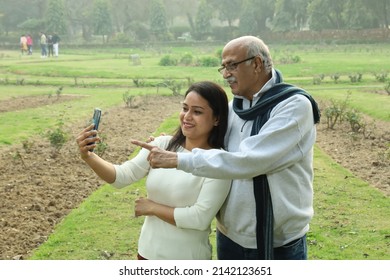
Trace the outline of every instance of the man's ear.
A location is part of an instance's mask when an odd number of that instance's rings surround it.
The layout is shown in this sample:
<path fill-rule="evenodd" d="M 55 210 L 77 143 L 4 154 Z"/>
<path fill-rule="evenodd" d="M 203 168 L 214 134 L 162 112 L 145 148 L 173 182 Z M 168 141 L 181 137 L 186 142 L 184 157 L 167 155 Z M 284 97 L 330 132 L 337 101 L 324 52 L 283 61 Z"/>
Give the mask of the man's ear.
<path fill-rule="evenodd" d="M 260 56 L 257 56 L 254 58 L 255 62 L 255 71 L 256 73 L 260 73 L 261 72 L 263 67 L 263 63 L 261 58 Z"/>

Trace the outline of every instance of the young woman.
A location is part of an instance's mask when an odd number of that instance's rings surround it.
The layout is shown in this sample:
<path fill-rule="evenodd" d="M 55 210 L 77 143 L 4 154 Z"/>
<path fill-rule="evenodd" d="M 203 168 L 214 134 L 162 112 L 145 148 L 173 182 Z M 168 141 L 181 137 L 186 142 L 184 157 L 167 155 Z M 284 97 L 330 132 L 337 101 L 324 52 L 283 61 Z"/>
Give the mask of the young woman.
<path fill-rule="evenodd" d="M 77 138 L 81 157 L 94 171 L 102 179 L 116 187 L 124 187 L 147 176 L 146 185 L 148 197 L 136 199 L 135 210 L 136 216 L 146 216 L 139 238 L 138 259 L 164 259 L 168 260 L 185 259 L 211 259 L 212 249 L 209 242 L 210 224 L 222 205 L 229 192 L 231 181 L 198 177 L 185 172 L 174 169 L 152 169 L 148 161 L 149 150 L 142 149 L 136 157 L 120 165 L 111 164 L 90 151 L 97 144 L 87 145 L 99 140 L 98 136 L 89 138 L 97 133 L 91 125 L 82 131 Z M 191 152 L 193 148 L 208 149 L 222 149 L 227 126 L 228 106 L 228 99 L 223 89 L 215 83 L 204 81 L 192 85 L 186 92 L 181 111 L 179 115 L 180 125 L 176 132 L 173 136 L 159 136 L 151 144 L 172 151 Z"/>

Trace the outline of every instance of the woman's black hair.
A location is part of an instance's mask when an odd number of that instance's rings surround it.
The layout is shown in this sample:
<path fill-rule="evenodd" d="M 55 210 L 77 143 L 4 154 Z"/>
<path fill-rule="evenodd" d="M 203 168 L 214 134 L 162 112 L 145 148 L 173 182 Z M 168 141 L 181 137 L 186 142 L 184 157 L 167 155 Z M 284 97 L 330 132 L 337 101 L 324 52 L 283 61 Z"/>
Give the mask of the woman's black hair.
<path fill-rule="evenodd" d="M 228 99 L 226 94 L 223 88 L 217 84 L 213 82 L 207 81 L 202 81 L 193 84 L 189 87 L 185 94 L 186 97 L 191 91 L 195 92 L 207 101 L 213 112 L 213 116 L 218 118 L 218 125 L 213 127 L 208 139 L 208 144 L 213 148 L 224 148 L 224 138 L 227 130 L 228 118 Z M 172 151 L 176 151 L 180 146 L 184 144 L 186 138 L 183 134 L 180 126 L 179 126 L 168 145 L 167 150 Z"/>

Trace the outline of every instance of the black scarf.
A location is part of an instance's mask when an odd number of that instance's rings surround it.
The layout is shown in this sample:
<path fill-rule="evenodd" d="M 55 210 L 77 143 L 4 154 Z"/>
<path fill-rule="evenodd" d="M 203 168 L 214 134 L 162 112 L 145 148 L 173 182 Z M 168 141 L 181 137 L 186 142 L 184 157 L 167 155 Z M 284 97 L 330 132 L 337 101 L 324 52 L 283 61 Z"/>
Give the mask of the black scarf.
<path fill-rule="evenodd" d="M 302 89 L 301 89 L 289 84 L 283 83 L 283 79 L 281 73 L 276 70 L 276 84 L 264 93 L 254 106 L 245 110 L 242 109 L 242 99 L 234 98 L 233 103 L 234 112 L 241 118 L 245 120 L 254 120 L 251 132 L 251 136 L 258 134 L 262 126 L 268 121 L 272 109 L 280 102 L 296 94 L 301 94 L 307 97 L 310 101 L 312 105 L 313 117 L 314 124 L 318 123 L 320 119 L 320 112 L 314 99 Z M 273 217 L 272 202 L 266 173 L 253 178 L 254 190 L 254 194 L 256 205 L 256 220 L 257 218 L 256 232 L 257 248 L 259 252 L 259 259 L 273 259 Z"/>

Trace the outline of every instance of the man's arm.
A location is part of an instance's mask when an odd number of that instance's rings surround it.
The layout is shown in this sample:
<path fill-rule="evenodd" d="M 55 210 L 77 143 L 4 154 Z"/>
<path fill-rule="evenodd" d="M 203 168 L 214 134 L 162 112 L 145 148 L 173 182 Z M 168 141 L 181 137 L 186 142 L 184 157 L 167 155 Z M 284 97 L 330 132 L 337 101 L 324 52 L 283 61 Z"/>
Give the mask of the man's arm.
<path fill-rule="evenodd" d="M 312 113 L 310 101 L 304 96 L 296 95 L 282 102 L 273 109 L 273 116 L 263 127 L 261 133 L 246 138 L 240 142 L 235 152 L 218 149 L 205 150 L 196 148 L 190 153 L 179 153 L 169 152 L 162 150 L 143 142 L 135 141 L 133 143 L 149 150 L 150 152 L 148 159 L 152 161 L 151 165 L 156 168 L 175 168 L 198 176 L 221 179 L 242 179 L 251 178 L 261 174 L 267 174 L 279 171 L 290 166 L 300 160 L 308 153 L 310 153 L 315 142 L 315 128 L 313 125 Z"/>
<path fill-rule="evenodd" d="M 148 161 L 150 162 L 150 166 L 153 168 L 176 168 L 177 166 L 177 153 L 169 151 L 167 151 L 157 147 L 141 141 L 133 140 L 132 139 L 131 143 L 146 149 L 150 151 L 150 153 L 148 157 Z"/>

